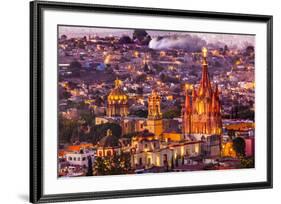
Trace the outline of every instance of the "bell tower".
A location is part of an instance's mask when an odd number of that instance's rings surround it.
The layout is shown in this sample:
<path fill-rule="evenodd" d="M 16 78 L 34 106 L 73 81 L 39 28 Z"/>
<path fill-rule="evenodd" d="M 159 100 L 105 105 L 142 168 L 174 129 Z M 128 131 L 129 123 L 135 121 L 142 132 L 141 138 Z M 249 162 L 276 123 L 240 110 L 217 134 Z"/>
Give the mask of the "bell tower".
<path fill-rule="evenodd" d="M 154 89 L 148 99 L 148 113 L 147 128 L 149 131 L 150 132 L 154 133 L 157 139 L 163 132 L 163 125 L 161 109 L 161 98 L 158 93 L 157 93 Z"/>

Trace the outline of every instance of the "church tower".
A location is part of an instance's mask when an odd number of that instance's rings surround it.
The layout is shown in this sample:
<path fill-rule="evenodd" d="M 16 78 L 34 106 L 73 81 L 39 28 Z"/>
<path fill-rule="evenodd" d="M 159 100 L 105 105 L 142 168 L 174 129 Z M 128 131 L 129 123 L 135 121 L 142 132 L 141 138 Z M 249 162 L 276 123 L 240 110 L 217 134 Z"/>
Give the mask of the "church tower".
<path fill-rule="evenodd" d="M 160 138 L 159 137 L 163 132 L 163 125 L 161 109 L 161 98 L 158 93 L 157 93 L 154 89 L 148 99 L 148 112 L 147 127 L 148 131 L 155 134 L 156 138 Z"/>
<path fill-rule="evenodd" d="M 222 131 L 221 110 L 221 106 L 219 97 L 219 93 L 217 85 L 213 88 L 210 81 L 208 72 L 207 53 L 207 49 L 203 47 L 202 52 L 202 74 L 201 79 L 198 90 L 193 89 L 191 97 L 188 91 L 186 91 L 185 104 L 182 112 L 183 122 L 183 134 L 186 135 L 191 134 L 195 134 L 220 135 Z"/>
<path fill-rule="evenodd" d="M 111 117 L 115 117 L 122 116 L 120 117 L 127 116 L 129 112 L 128 109 L 128 97 L 122 89 L 121 87 L 122 85 L 122 81 L 118 79 L 116 79 L 115 82 L 115 87 L 109 94 L 107 98 L 107 116 Z"/>

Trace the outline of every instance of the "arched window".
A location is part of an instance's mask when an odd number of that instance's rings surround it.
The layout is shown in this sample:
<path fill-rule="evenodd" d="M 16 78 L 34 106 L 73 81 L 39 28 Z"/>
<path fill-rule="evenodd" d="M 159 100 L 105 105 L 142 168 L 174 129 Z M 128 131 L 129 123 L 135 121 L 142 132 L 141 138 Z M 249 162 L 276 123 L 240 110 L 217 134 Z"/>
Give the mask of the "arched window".
<path fill-rule="evenodd" d="M 111 156 L 112 155 L 110 150 L 107 150 L 107 156 Z"/>

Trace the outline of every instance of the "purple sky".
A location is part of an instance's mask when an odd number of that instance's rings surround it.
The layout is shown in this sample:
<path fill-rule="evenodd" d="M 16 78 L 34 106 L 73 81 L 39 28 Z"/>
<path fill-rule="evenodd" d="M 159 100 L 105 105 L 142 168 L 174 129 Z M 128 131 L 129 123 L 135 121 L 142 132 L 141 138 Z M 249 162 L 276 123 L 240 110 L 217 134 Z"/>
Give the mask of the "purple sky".
<path fill-rule="evenodd" d="M 208 43 L 221 43 L 229 45 L 230 47 L 235 46 L 239 47 L 243 47 L 248 44 L 253 45 L 255 44 L 255 37 L 252 35 L 239 35 L 227 34 L 207 33 L 185 32 L 154 31 L 148 30 L 147 31 L 152 37 L 172 35 L 184 35 L 188 34 L 192 36 L 197 36 L 204 40 Z M 83 27 L 60 26 L 59 29 L 59 36 L 63 34 L 67 35 L 69 37 L 81 37 L 85 36 L 94 35 L 96 34 L 100 36 L 105 36 L 109 35 L 118 36 L 127 35 L 132 36 L 133 30 L 134 29 L 114 29 L 116 28 L 111 29 L 105 28 Z"/>

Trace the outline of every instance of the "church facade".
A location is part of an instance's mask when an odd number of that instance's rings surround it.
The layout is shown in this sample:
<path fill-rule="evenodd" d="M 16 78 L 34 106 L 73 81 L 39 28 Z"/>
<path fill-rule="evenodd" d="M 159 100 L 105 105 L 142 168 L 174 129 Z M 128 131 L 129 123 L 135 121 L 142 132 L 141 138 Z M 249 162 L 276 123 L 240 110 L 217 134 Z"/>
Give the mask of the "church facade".
<path fill-rule="evenodd" d="M 221 135 L 222 131 L 221 109 L 221 105 L 219 97 L 219 93 L 217 85 L 212 86 L 210 81 L 208 72 L 207 53 L 207 49 L 203 47 L 202 52 L 203 57 L 202 62 L 202 75 L 199 87 L 197 90 L 194 88 L 190 88 L 190 87 L 185 90 L 185 101 L 184 106 L 182 111 L 183 129 L 183 134 L 186 136 L 192 134 L 217 135 Z"/>

